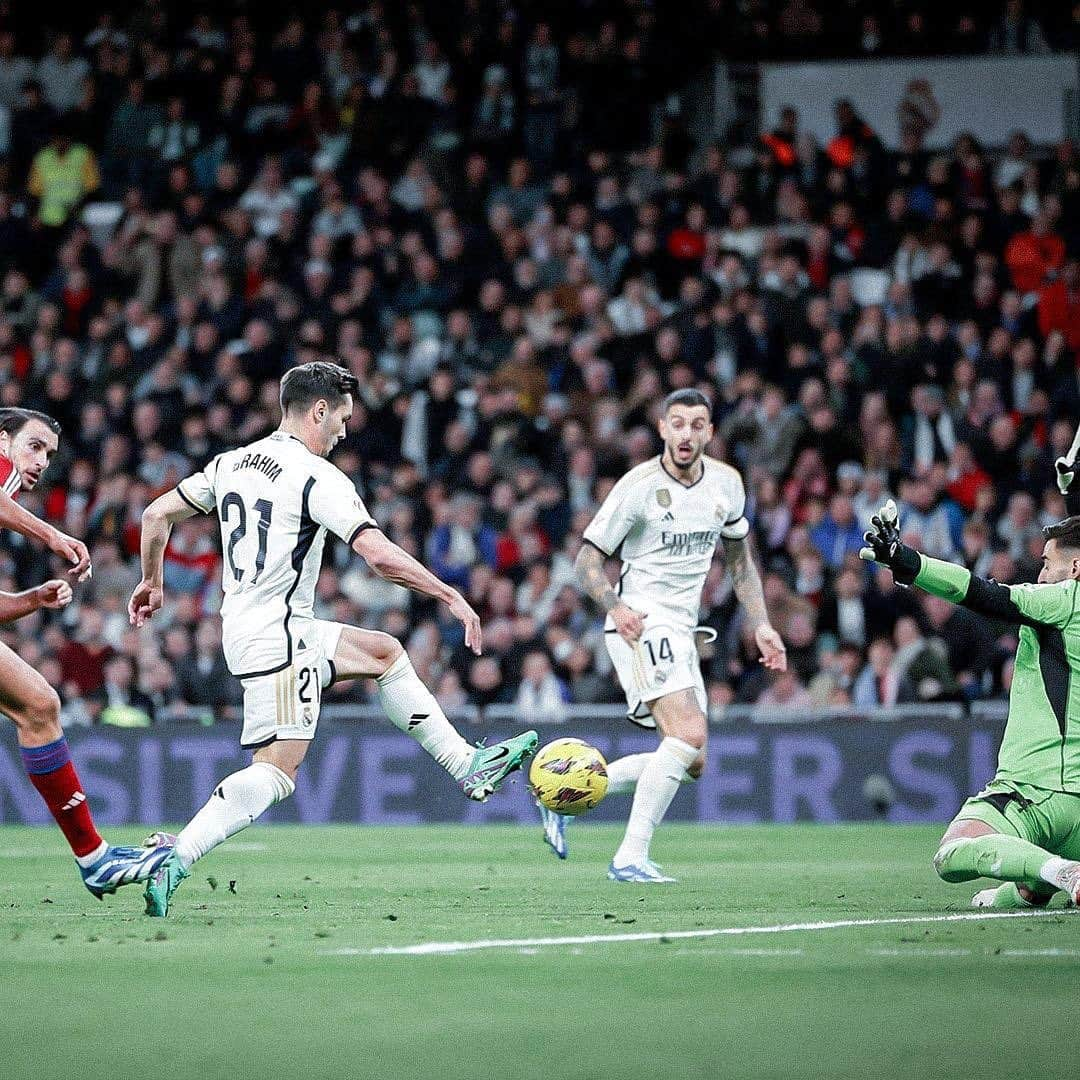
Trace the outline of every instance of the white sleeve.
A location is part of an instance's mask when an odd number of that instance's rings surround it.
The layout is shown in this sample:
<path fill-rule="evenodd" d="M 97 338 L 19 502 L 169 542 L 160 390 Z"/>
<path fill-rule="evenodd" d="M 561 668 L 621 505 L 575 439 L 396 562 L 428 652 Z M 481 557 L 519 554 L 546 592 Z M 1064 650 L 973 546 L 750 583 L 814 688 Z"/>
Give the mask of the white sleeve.
<path fill-rule="evenodd" d="M 726 540 L 742 540 L 750 533 L 750 524 L 745 515 L 745 489 L 741 477 L 737 473 L 731 485 L 730 510 L 727 520 L 721 528 L 721 537 Z"/>
<path fill-rule="evenodd" d="M 315 521 L 349 544 L 366 528 L 378 527 L 351 482 L 336 466 L 328 465 L 319 471 L 315 483 L 311 490 L 308 501 L 309 512 Z"/>
<path fill-rule="evenodd" d="M 212 512 L 216 505 L 215 484 L 220 456 L 212 459 L 203 470 L 186 478 L 177 485 L 177 491 L 183 500 L 194 509 L 203 514 Z"/>
<path fill-rule="evenodd" d="M 612 488 L 604 502 L 584 532 L 583 539 L 609 557 L 615 554 L 639 516 L 637 493 L 641 486 L 627 483 L 625 477 Z"/>

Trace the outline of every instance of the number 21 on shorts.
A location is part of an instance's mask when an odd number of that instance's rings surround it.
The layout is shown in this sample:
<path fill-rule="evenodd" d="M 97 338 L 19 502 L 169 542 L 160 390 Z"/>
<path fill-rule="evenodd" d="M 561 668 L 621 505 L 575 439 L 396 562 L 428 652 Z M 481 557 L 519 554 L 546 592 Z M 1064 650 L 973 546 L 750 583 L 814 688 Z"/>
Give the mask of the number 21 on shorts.
<path fill-rule="evenodd" d="M 301 659 L 296 663 L 276 674 L 276 699 L 278 726 L 290 728 L 311 728 L 317 723 L 321 702 L 321 682 L 318 665 Z"/>

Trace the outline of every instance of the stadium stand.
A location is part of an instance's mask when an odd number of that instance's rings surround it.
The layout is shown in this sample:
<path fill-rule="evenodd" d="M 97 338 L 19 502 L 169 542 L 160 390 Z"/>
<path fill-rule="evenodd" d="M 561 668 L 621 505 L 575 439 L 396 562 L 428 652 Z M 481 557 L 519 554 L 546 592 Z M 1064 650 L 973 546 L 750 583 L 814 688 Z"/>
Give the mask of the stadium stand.
<path fill-rule="evenodd" d="M 940 153 L 924 148 L 926 101 L 912 90 L 901 149 L 890 152 L 849 102 L 836 103 L 836 136 L 825 146 L 800 129 L 797 107 L 747 147 L 696 144 L 665 98 L 715 53 L 761 58 L 1042 52 L 1080 47 L 1080 5 L 847 3 L 843 19 L 805 1 L 651 5 L 641 1 L 504 5 L 465 0 L 446 5 L 365 3 L 307 14 L 147 3 L 101 10 L 83 31 L 50 33 L 0 14 L 0 403 L 46 409 L 65 427 L 49 486 L 25 501 L 92 545 L 94 581 L 61 616 L 27 618 L 3 637 L 62 691 L 66 724 L 140 724 L 182 716 L 227 716 L 240 697 L 219 655 L 216 523 L 200 518 L 178 527 L 167 556 L 168 602 L 153 636 L 129 630 L 124 605 L 137 578 L 138 515 L 149 500 L 225 447 L 260 436 L 276 424 L 276 380 L 292 363 L 334 357 L 361 377 L 363 396 L 337 458 L 389 535 L 467 593 L 486 619 L 486 655 L 472 659 L 442 616 L 333 549 L 318 590 L 323 614 L 395 632 L 446 706 L 518 705 L 531 714 L 618 700 L 595 615 L 576 593 L 570 568 L 582 528 L 618 474 L 655 453 L 654 408 L 667 389 L 701 385 L 716 401 L 717 453 L 744 473 L 770 607 L 790 649 L 791 672 L 768 680 L 757 665 L 720 566 L 708 583 L 703 621 L 721 634 L 706 656 L 712 705 L 869 706 L 990 699 L 1009 687 L 1011 646 L 999 629 L 961 609 L 894 589 L 888 574 L 870 575 L 856 557 L 864 519 L 888 494 L 900 499 L 906 531 L 922 548 L 1008 582 L 1034 578 L 1043 524 L 1065 515 L 1051 463 L 1070 443 L 1080 407 L 1080 154 L 1071 142 L 1035 147 L 1021 131 L 1004 147 L 984 147 L 975 131 Z M 45 556 L 8 534 L 0 539 L 4 587 L 41 581 Z M 336 703 L 370 701 L 366 686 L 330 690 Z"/>

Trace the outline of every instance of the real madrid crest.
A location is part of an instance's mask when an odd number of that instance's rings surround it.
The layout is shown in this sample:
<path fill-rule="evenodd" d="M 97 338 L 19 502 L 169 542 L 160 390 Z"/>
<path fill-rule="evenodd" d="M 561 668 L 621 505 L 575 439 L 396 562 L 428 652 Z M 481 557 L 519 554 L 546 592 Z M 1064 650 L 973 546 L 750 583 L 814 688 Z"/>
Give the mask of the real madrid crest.
<path fill-rule="evenodd" d="M 655 491 L 656 500 L 659 506 L 666 509 L 671 507 L 672 499 L 670 491 L 666 488 L 660 488 Z"/>

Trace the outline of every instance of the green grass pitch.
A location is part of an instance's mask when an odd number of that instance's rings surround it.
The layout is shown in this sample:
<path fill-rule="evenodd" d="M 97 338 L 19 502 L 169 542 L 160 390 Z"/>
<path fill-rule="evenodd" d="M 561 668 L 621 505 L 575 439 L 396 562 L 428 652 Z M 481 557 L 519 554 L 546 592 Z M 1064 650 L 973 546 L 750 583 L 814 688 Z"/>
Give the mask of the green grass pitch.
<path fill-rule="evenodd" d="M 255 827 L 199 863 L 166 921 L 144 918 L 139 887 L 126 887 L 100 905 L 85 892 L 52 829 L 0 828 L 0 1075 L 7 1080 L 182 1080 L 256 1077 L 271 1080 L 578 1078 L 858 1077 L 862 1080 L 1079 1075 L 1076 992 L 1080 978 L 1080 916 L 1069 912 L 985 921 L 898 923 L 758 934 L 495 948 L 448 955 L 370 955 L 371 948 L 435 942 L 651 933 L 865 919 L 933 917 L 965 910 L 974 887 L 940 884 L 928 864 L 939 829 L 878 826 L 664 827 L 654 854 L 682 883 L 648 888 L 610 884 L 603 875 L 618 832 L 585 822 L 573 827 L 571 860 L 560 864 L 542 847 L 538 828 Z M 134 831 L 114 830 L 114 840 L 137 841 Z"/>

